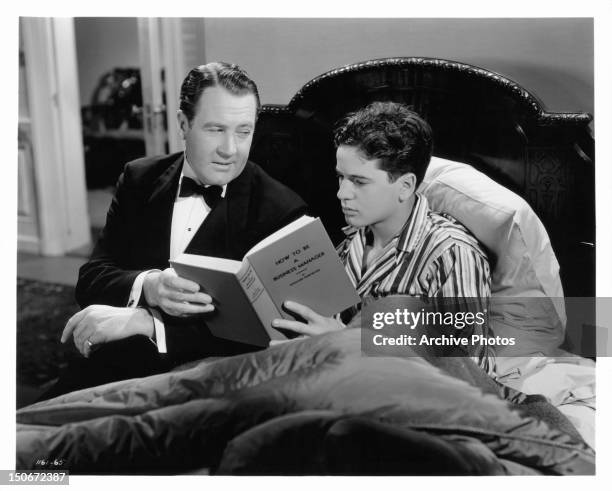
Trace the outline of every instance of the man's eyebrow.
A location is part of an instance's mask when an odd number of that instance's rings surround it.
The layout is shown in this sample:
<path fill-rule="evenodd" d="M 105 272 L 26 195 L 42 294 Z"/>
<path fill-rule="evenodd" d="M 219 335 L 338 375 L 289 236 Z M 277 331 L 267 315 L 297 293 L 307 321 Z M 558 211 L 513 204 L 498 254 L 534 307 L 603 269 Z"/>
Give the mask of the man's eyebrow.
<path fill-rule="evenodd" d="M 221 128 L 225 129 L 229 126 L 223 123 L 213 121 L 209 121 L 205 123 L 204 123 L 203 127 L 206 128 Z M 247 128 L 252 129 L 254 126 L 254 124 L 249 122 L 243 122 L 245 123 L 241 123 L 236 126 L 238 128 Z"/>
<path fill-rule="evenodd" d="M 224 124 L 219 122 L 210 121 L 205 123 L 204 123 L 203 127 L 207 128 L 210 127 L 216 127 L 225 128 L 228 126 Z"/>

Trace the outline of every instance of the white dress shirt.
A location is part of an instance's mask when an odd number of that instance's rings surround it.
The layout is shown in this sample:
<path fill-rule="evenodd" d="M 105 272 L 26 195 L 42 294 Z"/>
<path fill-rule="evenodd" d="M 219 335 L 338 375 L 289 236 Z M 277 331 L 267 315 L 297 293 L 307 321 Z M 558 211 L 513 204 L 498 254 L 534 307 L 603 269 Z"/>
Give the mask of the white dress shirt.
<path fill-rule="evenodd" d="M 170 260 L 183 253 L 185 249 L 206 218 L 210 210 L 203 197 L 196 194 L 189 197 L 179 197 L 180 187 L 182 183 L 183 177 L 188 177 L 201 184 L 187 161 L 185 156 L 173 209 L 170 242 Z M 160 313 L 155 309 L 149 309 L 153 317 L 155 329 L 155 340 L 160 353 L 166 353 L 165 327 Z M 127 307 L 136 307 L 142 294 L 144 279 L 148 273 L 160 270 L 147 270 L 137 276 L 132 287 Z M 221 196 L 225 196 L 227 185 L 223 185 Z"/>

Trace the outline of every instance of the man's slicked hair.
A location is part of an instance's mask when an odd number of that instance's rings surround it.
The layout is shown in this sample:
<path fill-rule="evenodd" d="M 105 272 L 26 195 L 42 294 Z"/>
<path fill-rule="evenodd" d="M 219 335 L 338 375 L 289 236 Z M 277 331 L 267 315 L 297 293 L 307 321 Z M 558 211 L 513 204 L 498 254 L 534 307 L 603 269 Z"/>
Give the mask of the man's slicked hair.
<path fill-rule="evenodd" d="M 204 90 L 209 87 L 221 87 L 235 95 L 242 95 L 251 93 L 255 96 L 258 114 L 261 106 L 258 90 L 254 81 L 250 78 L 246 72 L 237 65 L 224 62 L 213 62 L 193 68 L 184 79 L 181 88 L 179 108 L 185 115 L 190 123 L 195 116 L 197 109 L 197 105 Z"/>
<path fill-rule="evenodd" d="M 433 145 L 432 130 L 428 123 L 416 113 L 403 104 L 394 102 L 374 102 L 355 112 L 348 114 L 338 125 L 334 134 L 334 140 L 336 147 L 343 145 L 357 147 L 368 160 L 380 159 L 379 169 L 386 171 L 392 181 L 407 173 L 412 173 L 416 176 L 417 186 L 421 183 L 432 155 Z"/>

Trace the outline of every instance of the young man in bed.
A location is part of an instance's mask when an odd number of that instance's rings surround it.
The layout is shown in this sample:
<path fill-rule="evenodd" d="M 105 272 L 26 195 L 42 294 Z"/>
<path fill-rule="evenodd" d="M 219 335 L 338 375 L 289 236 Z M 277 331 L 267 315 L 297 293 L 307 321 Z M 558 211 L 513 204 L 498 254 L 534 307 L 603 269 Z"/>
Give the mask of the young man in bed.
<path fill-rule="evenodd" d="M 214 62 L 191 69 L 181 87 L 178 125 L 185 144 L 185 152 L 142 159 L 128 163 L 118 183 L 105 226 L 90 259 L 80 270 L 76 292 L 77 300 L 83 309 L 69 320 L 62 335 L 62 342 L 73 340 L 78 350 L 88 359 L 78 359 L 64 371 L 59 383 L 46 394 L 46 398 L 77 389 L 127 378 L 144 376 L 163 371 L 183 362 L 208 356 L 237 354 L 254 348 L 213 337 L 199 315 L 214 309 L 210 296 L 199 291 L 199 285 L 178 276 L 168 265 L 169 260 L 183 251 L 238 260 L 257 242 L 305 213 L 306 205 L 295 193 L 270 177 L 248 159 L 260 103 L 257 86 L 239 66 Z"/>
<path fill-rule="evenodd" d="M 339 189 L 337 194 L 348 226 L 344 229 L 347 237 L 338 249 L 350 277 L 362 299 L 383 297 L 389 295 L 406 295 L 416 297 L 451 297 L 481 299 L 485 305 L 490 294 L 490 272 L 487 256 L 474 236 L 453 218 L 430 211 L 426 198 L 416 191 L 423 178 L 432 154 L 432 130 L 426 122 L 402 104 L 375 102 L 347 117 L 336 130 L 335 137 Z M 322 317 L 308 307 L 287 301 L 285 307 L 299 315 L 307 322 L 278 319 L 273 322 L 275 326 L 308 335 L 313 335 L 345 327 L 339 319 Z M 489 350 L 482 349 L 476 355 L 482 368 L 491 372 L 493 356 Z M 356 311 L 341 316 L 347 321 Z"/>
<path fill-rule="evenodd" d="M 376 102 L 348 116 L 335 131 L 335 138 L 339 187 L 337 195 L 348 225 L 345 229 L 347 237 L 338 250 L 350 277 L 362 299 L 399 295 L 427 297 L 442 298 L 468 298 L 481 301 L 480 311 L 486 305 L 490 296 L 490 270 L 486 254 L 474 236 L 452 217 L 439 215 L 430 210 L 426 198 L 416 191 L 423 178 L 432 154 L 432 133 L 428 124 L 402 104 Z M 542 396 L 522 394 L 493 380 L 495 353 L 488 347 L 477 347 L 468 353 L 469 357 L 426 356 L 432 364 L 456 377 L 467 381 L 487 393 L 494 393 L 514 404 L 525 415 L 544 420 L 550 427 L 557 428 L 581 439 L 571 422 Z M 300 316 L 305 322 L 282 319 L 274 320 L 272 325 L 306 335 L 314 335 L 345 328 L 338 318 L 323 317 L 308 307 L 294 302 L 286 302 L 284 307 Z M 358 309 L 343 313 L 342 319 L 347 322 L 358 313 Z M 359 434 L 362 429 L 358 427 L 347 431 Z M 482 332 L 473 333 L 487 335 L 485 323 Z M 352 325 L 360 325 L 353 318 Z"/>

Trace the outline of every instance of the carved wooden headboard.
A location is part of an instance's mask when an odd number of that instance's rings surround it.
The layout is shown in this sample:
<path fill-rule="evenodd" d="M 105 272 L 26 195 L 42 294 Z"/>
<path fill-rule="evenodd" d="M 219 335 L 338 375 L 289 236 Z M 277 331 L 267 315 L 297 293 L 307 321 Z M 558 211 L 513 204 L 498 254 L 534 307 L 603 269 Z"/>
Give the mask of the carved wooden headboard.
<path fill-rule="evenodd" d="M 595 296 L 595 250 L 594 144 L 589 124 L 593 117 L 586 113 L 549 113 L 534 95 L 518 84 L 498 74 L 478 67 L 440 59 L 422 58 L 387 58 L 355 64 L 332 70 L 308 82 L 286 105 L 264 105 L 259 119 L 250 157 L 269 173 L 298 192 L 310 206 L 313 214 L 321 217 L 333 240 L 339 241 L 344 221 L 336 198 L 335 157 L 332 134 L 336 122 L 347 113 L 376 100 L 398 101 L 408 104 L 429 122 L 434 132 L 434 154 L 444 158 L 468 163 L 523 197 L 536 212 L 548 231 L 561 266 L 561 275 L 566 296 Z"/>

